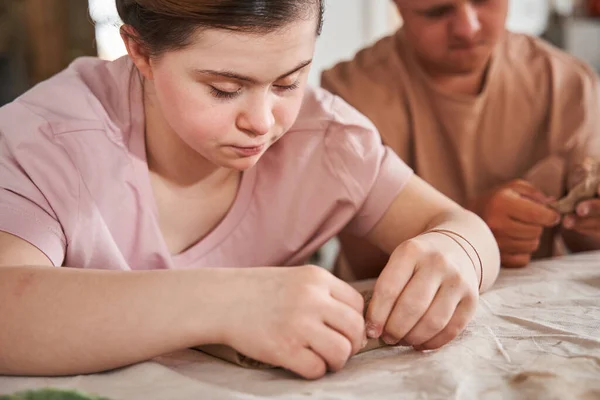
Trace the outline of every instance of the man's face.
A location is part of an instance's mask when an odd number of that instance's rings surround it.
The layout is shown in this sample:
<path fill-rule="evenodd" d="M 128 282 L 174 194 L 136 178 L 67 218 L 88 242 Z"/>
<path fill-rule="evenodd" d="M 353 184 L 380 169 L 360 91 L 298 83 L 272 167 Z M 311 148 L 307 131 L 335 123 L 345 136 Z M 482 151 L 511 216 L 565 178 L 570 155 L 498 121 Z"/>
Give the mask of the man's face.
<path fill-rule="evenodd" d="M 485 67 L 496 44 L 503 33 L 508 10 L 508 0 L 395 0 L 404 22 L 403 30 L 406 38 L 416 53 L 417 57 L 428 71 L 438 74 L 468 74 L 480 71 Z"/>

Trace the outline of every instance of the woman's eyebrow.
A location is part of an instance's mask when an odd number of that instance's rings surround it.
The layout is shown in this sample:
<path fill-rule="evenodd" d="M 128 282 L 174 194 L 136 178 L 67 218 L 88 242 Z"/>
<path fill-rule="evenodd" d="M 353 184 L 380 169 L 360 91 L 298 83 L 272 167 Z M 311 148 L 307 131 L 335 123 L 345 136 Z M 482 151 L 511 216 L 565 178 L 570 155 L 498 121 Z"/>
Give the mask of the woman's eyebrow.
<path fill-rule="evenodd" d="M 240 81 L 248 82 L 253 84 L 257 84 L 259 82 L 257 80 L 251 77 L 239 74 L 231 71 L 223 70 L 201 70 L 195 69 L 193 72 L 197 74 L 212 75 Z M 301 62 L 298 66 L 276 78 L 275 80 L 279 80 L 289 76 L 298 71 L 304 68 L 312 63 L 312 59 Z"/>

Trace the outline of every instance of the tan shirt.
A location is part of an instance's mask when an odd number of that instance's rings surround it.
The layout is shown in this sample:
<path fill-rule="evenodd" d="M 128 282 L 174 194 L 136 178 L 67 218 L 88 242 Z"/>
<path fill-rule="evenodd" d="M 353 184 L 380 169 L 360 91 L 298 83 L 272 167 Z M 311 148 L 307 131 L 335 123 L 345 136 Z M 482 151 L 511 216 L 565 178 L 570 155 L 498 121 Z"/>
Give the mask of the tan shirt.
<path fill-rule="evenodd" d="M 598 77 L 587 65 L 536 38 L 519 34 L 507 33 L 495 50 L 483 91 L 477 96 L 446 93 L 435 87 L 414 59 L 401 31 L 358 53 L 354 60 L 341 63 L 322 74 L 322 86 L 343 98 L 373 121 L 386 144 L 393 148 L 416 173 L 446 195 L 465 207 L 472 199 L 508 181 L 519 178 L 526 178 L 549 195 L 560 196 L 566 192 L 565 179 L 569 166 L 585 155 L 600 157 L 600 99 Z M 551 235 L 547 234 L 538 256 L 551 255 Z"/>

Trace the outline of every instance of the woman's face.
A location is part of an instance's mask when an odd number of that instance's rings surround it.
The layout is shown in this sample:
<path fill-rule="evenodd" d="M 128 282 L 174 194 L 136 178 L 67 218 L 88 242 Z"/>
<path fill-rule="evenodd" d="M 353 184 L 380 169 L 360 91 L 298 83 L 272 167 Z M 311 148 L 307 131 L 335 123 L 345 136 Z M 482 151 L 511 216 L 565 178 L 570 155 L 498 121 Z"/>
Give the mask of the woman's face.
<path fill-rule="evenodd" d="M 199 155 L 217 166 L 241 170 L 251 168 L 270 146 L 285 134 L 297 118 L 301 105 L 315 45 L 317 20 L 313 19 L 300 19 L 274 32 L 266 34 L 251 34 L 220 30 L 205 30 L 199 33 L 191 45 L 183 49 L 167 52 L 151 62 L 151 76 L 149 83 L 157 115 L 152 118 L 160 121 L 160 125 L 171 131 L 163 134 L 174 134 Z"/>

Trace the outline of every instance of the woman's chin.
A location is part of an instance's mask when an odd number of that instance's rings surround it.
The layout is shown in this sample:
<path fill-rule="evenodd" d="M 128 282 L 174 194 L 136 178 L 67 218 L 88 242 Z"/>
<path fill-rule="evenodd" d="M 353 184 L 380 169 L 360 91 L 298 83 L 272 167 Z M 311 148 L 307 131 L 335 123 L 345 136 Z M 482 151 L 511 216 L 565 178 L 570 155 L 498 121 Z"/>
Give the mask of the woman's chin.
<path fill-rule="evenodd" d="M 260 159 L 262 154 L 248 157 L 242 157 L 234 159 L 230 159 L 220 165 L 223 167 L 228 168 L 242 172 L 251 168 L 255 166 Z"/>

